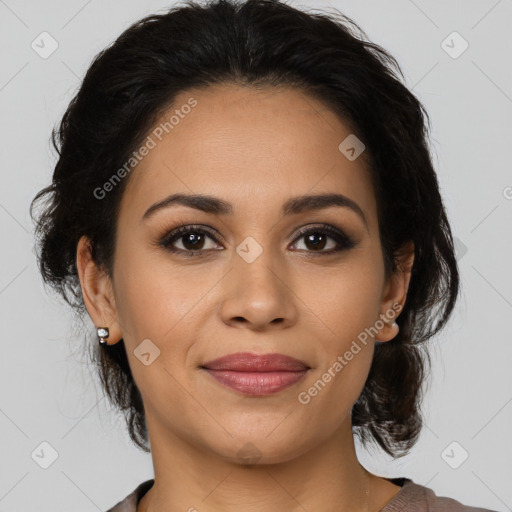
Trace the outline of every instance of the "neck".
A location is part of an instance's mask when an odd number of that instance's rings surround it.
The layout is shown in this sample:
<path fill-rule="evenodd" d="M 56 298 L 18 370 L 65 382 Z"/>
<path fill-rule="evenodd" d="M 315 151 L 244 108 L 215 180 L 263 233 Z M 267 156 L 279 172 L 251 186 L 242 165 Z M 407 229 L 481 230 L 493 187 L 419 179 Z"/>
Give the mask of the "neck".
<path fill-rule="evenodd" d="M 224 511 L 250 512 L 264 510 L 270 512 L 316 510 L 359 511 L 373 511 L 373 496 L 368 494 L 375 478 L 360 465 L 356 456 L 350 418 L 336 431 L 334 436 L 313 447 L 284 461 L 266 464 L 264 458 L 251 465 L 231 461 L 219 455 L 168 432 L 147 413 L 147 418 L 155 475 L 154 485 L 140 501 L 137 512 L 151 512 L 183 510 L 210 512 Z"/>

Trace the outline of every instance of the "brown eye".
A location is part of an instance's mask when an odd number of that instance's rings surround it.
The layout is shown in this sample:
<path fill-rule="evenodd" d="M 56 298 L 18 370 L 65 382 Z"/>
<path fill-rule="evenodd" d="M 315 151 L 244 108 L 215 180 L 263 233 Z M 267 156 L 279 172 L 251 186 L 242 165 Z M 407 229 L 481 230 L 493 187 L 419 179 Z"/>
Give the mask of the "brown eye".
<path fill-rule="evenodd" d="M 343 232 L 328 225 L 324 225 L 317 227 L 307 228 L 299 232 L 299 237 L 295 240 L 305 240 L 304 244 L 307 252 L 317 252 L 320 254 L 330 254 L 355 247 L 355 243 L 350 237 Z M 328 245 L 327 250 L 325 250 Z"/>
<path fill-rule="evenodd" d="M 305 240 L 305 245 L 308 249 L 313 250 L 320 250 L 325 249 L 329 239 L 333 241 L 332 237 L 331 237 L 320 232 L 314 232 L 309 234 L 301 236 L 301 239 Z M 336 248 L 336 241 L 330 244 Z"/>
<path fill-rule="evenodd" d="M 171 252 L 187 256 L 203 256 L 210 251 L 223 249 L 217 240 L 212 231 L 203 227 L 189 226 L 182 226 L 169 232 L 160 240 L 159 245 Z M 305 240 L 305 249 L 293 249 L 307 252 L 315 256 L 328 255 L 352 248 L 356 245 L 354 241 L 342 231 L 327 225 L 319 226 L 306 228 L 300 231 L 298 236 L 294 245 L 297 245 L 299 240 Z"/>
<path fill-rule="evenodd" d="M 215 249 L 215 244 L 208 246 L 208 239 L 216 243 L 216 240 L 210 232 L 202 228 L 197 228 L 193 226 L 183 226 L 170 232 L 160 241 L 160 245 L 170 251 L 184 254 L 190 256 L 205 252 L 209 250 Z M 181 247 L 176 247 L 176 245 L 181 245 Z"/>
<path fill-rule="evenodd" d="M 193 250 L 202 249 L 205 243 L 205 236 L 207 236 L 202 233 L 194 232 L 190 232 L 177 238 L 182 244 L 186 250 Z"/>

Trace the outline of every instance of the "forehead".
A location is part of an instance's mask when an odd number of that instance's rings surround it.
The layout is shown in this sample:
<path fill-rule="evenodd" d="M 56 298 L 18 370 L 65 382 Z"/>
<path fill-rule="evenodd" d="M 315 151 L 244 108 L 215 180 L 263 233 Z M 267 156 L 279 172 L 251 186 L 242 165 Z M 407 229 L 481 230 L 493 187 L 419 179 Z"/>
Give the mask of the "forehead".
<path fill-rule="evenodd" d="M 131 172 L 120 211 L 140 218 L 149 205 L 174 193 L 199 193 L 217 196 L 233 204 L 235 212 L 256 210 L 263 204 L 277 212 L 288 197 L 307 194 L 338 192 L 348 196 L 357 202 L 370 220 L 376 215 L 372 185 L 364 155 L 352 161 L 340 151 L 339 146 L 351 133 L 350 129 L 322 102 L 299 90 L 283 86 L 275 87 L 267 86 L 260 89 L 230 84 L 223 84 L 200 89 L 190 89 L 179 94 L 171 106 L 155 124 L 147 135 L 152 147 Z"/>

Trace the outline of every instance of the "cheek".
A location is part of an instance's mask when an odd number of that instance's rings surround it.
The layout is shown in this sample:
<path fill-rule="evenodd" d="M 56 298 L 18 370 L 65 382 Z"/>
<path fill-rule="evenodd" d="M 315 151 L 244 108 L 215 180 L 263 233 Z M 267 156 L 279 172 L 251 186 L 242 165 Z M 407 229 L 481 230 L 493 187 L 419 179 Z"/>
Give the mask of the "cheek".
<path fill-rule="evenodd" d="M 316 312 L 321 320 L 323 335 L 316 337 L 320 348 L 317 352 L 320 357 L 314 380 L 316 388 L 309 391 L 331 398 L 326 402 L 335 401 L 340 416 L 333 421 L 341 420 L 344 411 L 348 410 L 358 398 L 364 386 L 373 358 L 373 337 L 376 333 L 371 329 L 379 318 L 381 283 L 382 276 L 380 267 L 369 258 L 360 257 L 354 260 L 353 264 L 344 266 L 330 273 L 327 280 L 318 282 L 315 295 L 310 299 L 315 302 L 307 304 Z M 321 399 L 316 406 L 321 407 Z"/>
<path fill-rule="evenodd" d="M 179 322 L 188 315 L 205 292 L 207 283 L 200 279 L 196 279 L 187 271 L 176 271 L 168 265 L 163 264 L 161 260 L 153 260 L 149 258 L 139 257 L 134 253 L 127 252 L 128 256 L 120 258 L 116 276 L 116 302 L 118 314 L 127 333 L 131 345 L 136 344 L 147 338 L 154 340 L 159 346 L 172 336 L 172 332 L 179 328 Z"/>
<path fill-rule="evenodd" d="M 142 393 L 149 392 L 162 386 L 168 390 L 180 391 L 172 376 L 176 376 L 180 382 L 185 382 L 187 356 L 196 339 L 202 322 L 197 322 L 197 316 L 208 303 L 205 293 L 219 280 L 210 273 L 206 276 L 190 269 L 175 270 L 161 258 L 152 258 L 146 254 L 141 256 L 127 250 L 119 261 L 116 270 L 116 303 L 118 315 L 122 328 L 124 340 L 134 377 Z M 147 367 L 139 360 L 136 354 L 139 347 L 146 348 L 159 356 Z M 140 345 L 146 340 L 150 340 L 156 347 L 150 344 Z"/>
<path fill-rule="evenodd" d="M 324 324 L 328 329 L 330 334 L 328 346 L 332 348 L 327 351 L 332 353 L 332 349 L 341 350 L 362 332 L 375 324 L 379 317 L 381 296 L 382 277 L 378 266 L 362 259 L 357 264 L 349 265 L 329 274 L 323 283 L 316 284 L 315 305 L 311 305 L 312 309 L 316 309 Z M 335 342 L 333 346 L 333 335 Z"/>

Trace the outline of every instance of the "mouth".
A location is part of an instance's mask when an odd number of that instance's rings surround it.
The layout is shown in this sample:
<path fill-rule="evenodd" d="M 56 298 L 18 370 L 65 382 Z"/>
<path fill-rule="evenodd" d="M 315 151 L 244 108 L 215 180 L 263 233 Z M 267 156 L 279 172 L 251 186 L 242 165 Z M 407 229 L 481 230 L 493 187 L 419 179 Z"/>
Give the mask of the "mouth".
<path fill-rule="evenodd" d="M 200 368 L 222 385 L 246 395 L 263 396 L 274 394 L 283 390 L 293 385 L 303 378 L 311 368 L 304 362 L 291 357 L 275 353 L 262 355 L 250 353 L 234 353 L 203 364 Z"/>

